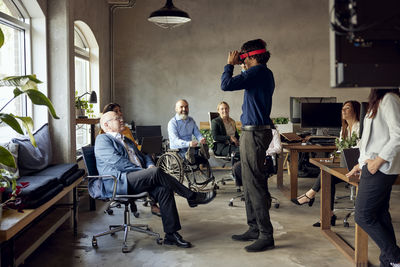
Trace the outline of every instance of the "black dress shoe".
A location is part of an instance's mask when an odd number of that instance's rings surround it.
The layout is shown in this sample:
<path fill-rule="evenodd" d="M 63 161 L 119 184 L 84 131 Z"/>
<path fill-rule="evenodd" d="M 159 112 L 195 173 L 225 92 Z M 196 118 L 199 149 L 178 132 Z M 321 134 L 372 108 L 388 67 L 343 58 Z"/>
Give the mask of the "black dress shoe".
<path fill-rule="evenodd" d="M 249 252 L 259 252 L 274 248 L 274 239 L 270 238 L 272 239 L 260 239 L 256 240 L 253 244 L 250 245 L 245 247 L 246 251 Z"/>
<path fill-rule="evenodd" d="M 311 207 L 313 204 L 315 200 L 315 196 L 314 198 L 310 198 L 305 194 L 304 194 L 300 196 L 295 199 L 291 199 L 292 202 L 297 205 L 302 205 L 307 204 Z M 304 197 L 305 197 L 309 200 L 306 202 L 300 203 L 298 200 Z"/>
<path fill-rule="evenodd" d="M 330 220 L 331 226 L 335 226 L 337 217 L 335 216 L 337 215 L 333 215 L 331 218 L 331 222 Z M 317 222 L 313 224 L 313 227 L 319 227 L 321 226 L 321 222 Z"/>
<path fill-rule="evenodd" d="M 240 235 L 232 235 L 232 239 L 238 241 L 246 241 L 257 240 L 259 236 L 259 231 L 254 231 L 249 229 L 249 230 L 244 233 Z"/>
<path fill-rule="evenodd" d="M 213 190 L 205 193 L 201 192 L 196 192 L 194 198 L 192 199 L 188 199 L 188 203 L 191 208 L 195 207 L 200 204 L 206 204 L 210 202 L 214 199 L 216 195 L 216 191 Z"/>
<path fill-rule="evenodd" d="M 182 236 L 177 232 L 176 232 L 169 234 L 167 233 L 165 236 L 164 241 L 163 243 L 167 245 L 175 245 L 179 247 L 185 248 L 189 248 L 192 246 L 190 242 L 184 240 Z"/>

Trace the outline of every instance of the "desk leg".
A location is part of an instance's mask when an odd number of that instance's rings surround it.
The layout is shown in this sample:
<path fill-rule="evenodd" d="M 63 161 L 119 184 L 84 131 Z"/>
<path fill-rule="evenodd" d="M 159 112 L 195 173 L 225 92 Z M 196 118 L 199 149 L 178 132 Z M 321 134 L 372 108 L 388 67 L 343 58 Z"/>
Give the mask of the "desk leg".
<path fill-rule="evenodd" d="M 331 225 L 330 226 L 331 211 L 330 207 L 331 203 L 331 176 L 328 172 L 321 170 L 321 191 L 320 198 L 321 206 L 320 204 L 321 224 L 321 230 L 329 230 Z"/>
<path fill-rule="evenodd" d="M 91 133 L 90 131 L 91 139 L 91 145 L 94 146 L 95 142 L 95 124 L 91 124 L 90 127 L 90 129 Z"/>
<path fill-rule="evenodd" d="M 77 236 L 77 189 L 75 186 L 73 189 L 73 230 L 74 236 Z"/>
<path fill-rule="evenodd" d="M 277 186 L 278 188 L 282 188 L 283 186 L 283 168 L 284 158 L 282 154 L 281 152 L 281 154 L 278 158 L 278 162 L 277 179 Z"/>
<path fill-rule="evenodd" d="M 355 245 L 354 260 L 357 267 L 367 267 L 368 265 L 368 236 L 366 232 L 357 224 L 355 222 Z M 357 190 L 356 195 L 358 192 L 358 188 L 358 186 L 356 190 Z"/>
<path fill-rule="evenodd" d="M 295 199 L 297 198 L 298 178 L 298 151 L 294 150 L 292 150 L 289 152 L 290 160 L 290 197 L 291 199 Z"/>

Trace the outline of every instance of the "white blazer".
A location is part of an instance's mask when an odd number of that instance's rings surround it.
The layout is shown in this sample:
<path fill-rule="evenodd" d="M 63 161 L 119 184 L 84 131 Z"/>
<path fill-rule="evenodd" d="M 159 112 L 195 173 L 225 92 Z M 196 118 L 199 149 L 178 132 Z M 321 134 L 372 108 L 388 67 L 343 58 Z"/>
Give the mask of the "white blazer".
<path fill-rule="evenodd" d="M 400 97 L 392 93 L 389 93 L 384 96 L 379 105 L 375 119 L 368 118 L 368 113 L 364 120 L 364 127 L 360 144 L 360 154 L 359 163 L 361 168 L 365 164 L 365 160 L 370 159 L 374 159 L 378 156 L 387 161 L 379 169 L 381 172 L 389 175 L 400 174 Z"/>

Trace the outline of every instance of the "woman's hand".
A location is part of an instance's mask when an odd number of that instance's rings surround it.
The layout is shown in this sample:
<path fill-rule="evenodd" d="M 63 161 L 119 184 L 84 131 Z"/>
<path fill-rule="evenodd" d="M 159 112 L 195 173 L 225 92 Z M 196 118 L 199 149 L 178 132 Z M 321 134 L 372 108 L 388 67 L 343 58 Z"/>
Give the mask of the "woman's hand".
<path fill-rule="evenodd" d="M 239 146 L 239 142 L 235 136 L 230 136 L 230 141 L 236 145 L 234 146 Z"/>
<path fill-rule="evenodd" d="M 361 167 L 360 169 L 359 164 L 358 164 L 354 166 L 352 170 L 348 173 L 347 172 L 346 177 L 349 177 L 354 175 L 356 176 L 360 176 L 361 174 Z"/>
<path fill-rule="evenodd" d="M 227 63 L 228 64 L 232 65 L 236 65 L 239 64 L 239 52 L 235 50 L 236 51 L 230 51 L 228 56 Z"/>
<path fill-rule="evenodd" d="M 368 171 L 372 174 L 375 174 L 379 169 L 386 161 L 378 156 L 374 159 L 368 159 L 364 162 L 366 162 Z"/>

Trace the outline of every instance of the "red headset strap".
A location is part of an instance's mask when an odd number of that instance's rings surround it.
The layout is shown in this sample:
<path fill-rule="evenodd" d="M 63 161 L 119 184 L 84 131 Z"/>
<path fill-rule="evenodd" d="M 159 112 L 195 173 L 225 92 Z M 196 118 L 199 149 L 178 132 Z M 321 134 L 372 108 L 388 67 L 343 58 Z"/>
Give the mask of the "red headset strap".
<path fill-rule="evenodd" d="M 239 54 L 240 59 L 245 59 L 247 57 L 254 56 L 252 55 L 262 54 L 267 52 L 266 49 L 258 49 L 260 50 L 256 50 L 244 53 L 240 55 Z"/>

